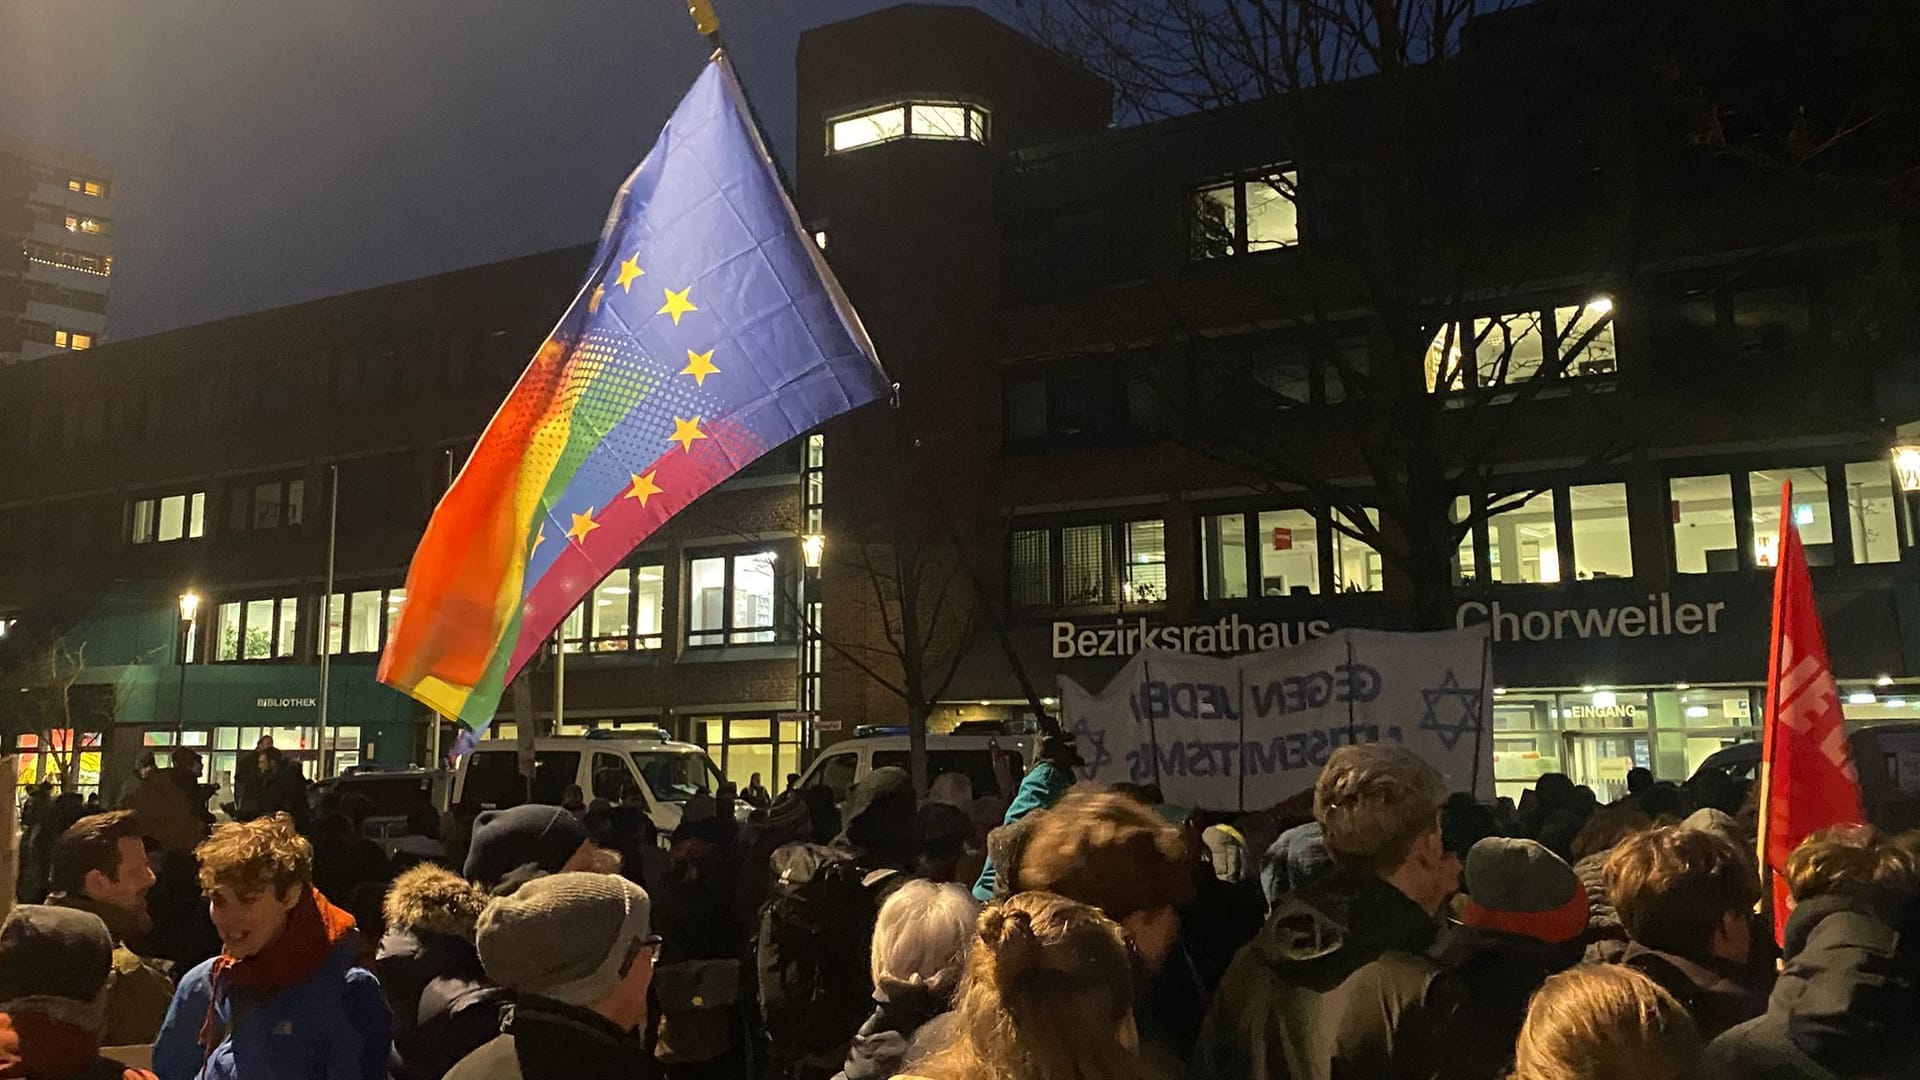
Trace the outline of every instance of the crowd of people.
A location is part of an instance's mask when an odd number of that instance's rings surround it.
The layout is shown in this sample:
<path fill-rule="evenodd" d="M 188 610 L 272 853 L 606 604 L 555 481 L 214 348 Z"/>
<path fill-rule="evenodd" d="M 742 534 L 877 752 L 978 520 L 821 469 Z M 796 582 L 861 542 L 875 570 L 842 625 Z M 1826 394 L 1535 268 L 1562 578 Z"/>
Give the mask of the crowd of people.
<path fill-rule="evenodd" d="M 44 887 L 0 924 L 0 1076 L 53 1080 L 370 1080 L 659 1078 L 663 1080 L 1367 1080 L 1666 1080 L 1920 1076 L 1920 1048 L 1903 1036 L 1920 1013 L 1920 840 L 1849 824 L 1808 837 L 1786 867 L 1793 905 L 1778 948 L 1753 859 L 1753 805 L 1723 777 L 1677 787 L 1638 771 L 1613 805 L 1550 773 L 1515 806 L 1448 794 L 1437 772 L 1403 748 L 1368 744 L 1338 749 L 1303 798 L 1258 814 L 1214 815 L 1166 805 L 1152 788 L 1079 784 L 1072 740 L 1051 738 L 989 830 L 965 776 L 943 776 L 923 798 L 902 769 L 876 768 L 839 804 L 826 788 L 749 789 L 743 826 L 723 798 L 696 797 L 665 841 L 639 806 L 600 801 L 409 814 L 407 837 L 383 849 L 340 800 L 296 816 L 269 787 L 280 764 L 262 753 L 238 820 L 209 827 L 191 750 L 128 786 L 120 808 L 67 820 L 43 844 Z"/>

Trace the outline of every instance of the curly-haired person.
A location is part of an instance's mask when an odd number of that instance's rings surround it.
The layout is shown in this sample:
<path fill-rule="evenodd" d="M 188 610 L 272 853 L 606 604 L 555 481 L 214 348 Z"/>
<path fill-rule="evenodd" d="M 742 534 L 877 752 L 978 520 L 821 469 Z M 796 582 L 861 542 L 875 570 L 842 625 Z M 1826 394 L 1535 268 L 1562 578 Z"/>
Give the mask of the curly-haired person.
<path fill-rule="evenodd" d="M 352 916 L 337 908 L 312 885 L 312 849 L 284 813 L 272 817 L 221 826 L 196 849 L 201 887 L 223 944 L 221 954 L 193 968 L 181 980 L 153 1051 L 154 1070 L 162 1080 L 376 1080 L 385 1074 L 392 1019 L 376 977 L 357 962 L 358 936 Z"/>

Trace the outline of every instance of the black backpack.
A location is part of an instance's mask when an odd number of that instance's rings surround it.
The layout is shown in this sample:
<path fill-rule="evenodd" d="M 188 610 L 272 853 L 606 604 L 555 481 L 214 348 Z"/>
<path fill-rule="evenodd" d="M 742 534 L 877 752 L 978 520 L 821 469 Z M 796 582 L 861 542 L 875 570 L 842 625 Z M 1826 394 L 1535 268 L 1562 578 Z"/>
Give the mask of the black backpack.
<path fill-rule="evenodd" d="M 848 852 L 818 845 L 794 843 L 776 850 L 769 861 L 774 879 L 772 896 L 761 911 L 756 939 L 757 997 L 774 1061 L 801 1075 L 822 1067 L 829 1073 L 839 1071 L 852 1038 L 873 1010 L 870 965 L 871 938 L 880 903 L 908 877 L 892 870 L 872 871 L 861 868 Z"/>

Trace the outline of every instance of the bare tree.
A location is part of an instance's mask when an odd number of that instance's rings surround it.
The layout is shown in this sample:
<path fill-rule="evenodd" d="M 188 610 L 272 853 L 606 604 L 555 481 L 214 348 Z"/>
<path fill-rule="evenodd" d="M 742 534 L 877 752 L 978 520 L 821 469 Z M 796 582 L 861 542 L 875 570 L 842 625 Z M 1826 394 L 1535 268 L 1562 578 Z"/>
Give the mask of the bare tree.
<path fill-rule="evenodd" d="M 72 643 L 64 636 L 55 636 L 23 650 L 0 678 L 0 690 L 8 702 L 0 716 L 0 729 L 10 746 L 18 746 L 22 735 L 30 734 L 51 754 L 63 791 L 73 791 L 79 784 L 78 768 L 82 737 L 75 724 L 74 689 L 87 672 L 86 642 Z"/>

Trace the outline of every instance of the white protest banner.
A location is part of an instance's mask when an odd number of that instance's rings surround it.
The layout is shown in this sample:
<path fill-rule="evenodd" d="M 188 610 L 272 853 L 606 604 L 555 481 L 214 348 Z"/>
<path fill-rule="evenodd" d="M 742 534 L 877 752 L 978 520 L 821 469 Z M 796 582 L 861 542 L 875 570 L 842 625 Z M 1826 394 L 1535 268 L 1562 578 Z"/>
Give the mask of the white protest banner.
<path fill-rule="evenodd" d="M 1220 658 L 1163 650 L 1142 650 L 1097 694 L 1061 678 L 1063 723 L 1076 737 L 1084 762 L 1080 779 L 1106 783 L 1158 784 L 1167 802 L 1223 810 L 1255 810 L 1273 805 L 1310 788 L 1332 750 L 1348 743 L 1388 742 L 1406 746 L 1441 771 L 1452 791 L 1473 791 L 1480 799 L 1493 796 L 1492 741 L 1485 721 L 1491 675 L 1488 629 L 1484 626 L 1420 634 L 1346 629 L 1287 649 Z"/>

